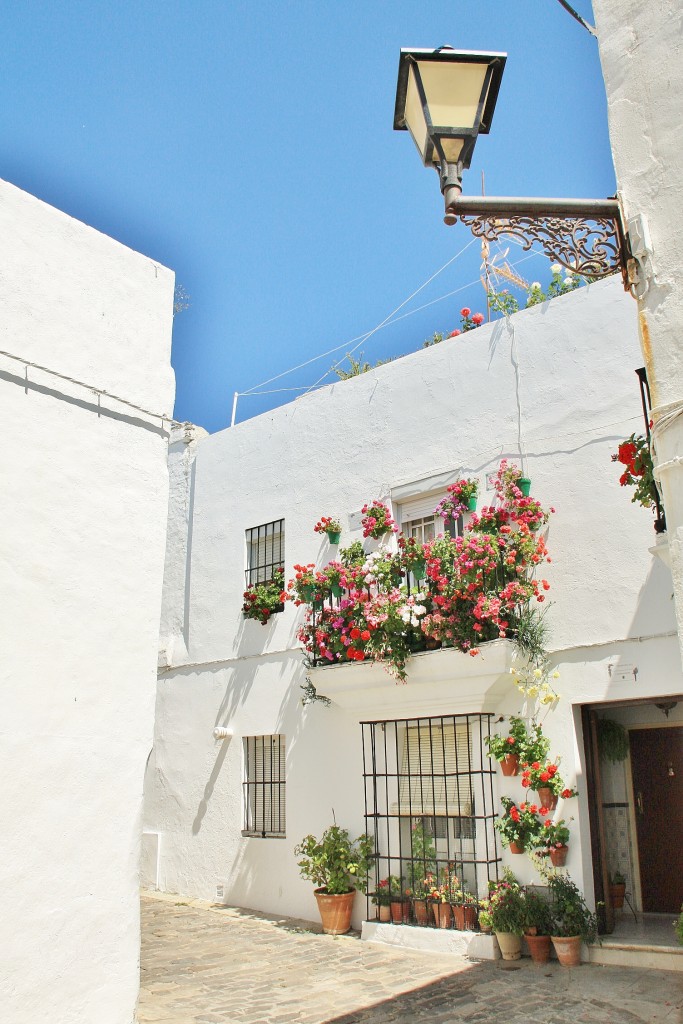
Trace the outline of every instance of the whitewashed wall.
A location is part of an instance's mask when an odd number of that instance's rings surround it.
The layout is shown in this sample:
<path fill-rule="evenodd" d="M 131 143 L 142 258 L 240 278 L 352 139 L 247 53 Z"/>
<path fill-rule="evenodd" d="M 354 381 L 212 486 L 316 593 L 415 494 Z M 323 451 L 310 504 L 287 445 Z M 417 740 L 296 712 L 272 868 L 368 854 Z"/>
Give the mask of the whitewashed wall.
<path fill-rule="evenodd" d="M 186 599 L 182 643 L 175 644 L 172 665 L 160 674 L 154 751 L 146 784 L 145 827 L 160 836 L 159 887 L 211 899 L 222 884 L 227 902 L 279 913 L 316 918 L 312 887 L 299 879 L 292 847 L 306 832 L 320 833 L 333 819 L 357 833 L 364 828 L 360 721 L 364 709 L 301 707 L 299 686 L 306 676 L 294 638 L 300 613 L 291 604 L 265 626 L 241 618 L 246 528 L 285 517 L 287 563 L 329 560 L 329 544 L 311 531 L 319 515 L 342 514 L 342 546 L 361 535 L 348 521 L 369 498 L 412 494 L 463 471 L 484 478 L 503 457 L 519 459 L 521 441 L 534 495 L 557 510 L 549 530 L 552 634 L 564 702 L 546 722 L 569 781 L 582 785 L 579 703 L 682 690 L 668 569 L 647 550 L 654 542 L 651 514 L 633 505 L 618 483 L 619 469 L 609 460 L 619 441 L 643 423 L 635 368 L 640 364 L 632 301 L 613 278 L 415 354 L 199 441 L 195 447 L 190 556 L 180 530 L 167 563 L 167 579 L 183 570 Z M 287 839 L 242 839 L 242 736 L 283 732 L 287 740 Z M 577 821 L 569 868 L 591 893 L 587 827 Z M 450 714 L 463 710 L 472 689 L 464 677 L 443 683 Z M 373 666 L 316 669 L 316 683 L 323 694 L 336 673 L 357 671 L 361 695 Z M 397 709 L 410 691 L 386 678 L 386 717 L 404 717 Z M 507 685 L 485 709 L 505 713 L 519 711 L 518 692 Z M 608 664 L 620 660 L 638 663 L 638 680 L 609 675 Z M 233 738 L 217 744 L 211 734 L 217 724 L 233 729 Z M 437 664 L 437 653 L 420 655 L 421 664 Z M 567 813 L 585 812 L 583 797 Z"/>
<path fill-rule="evenodd" d="M 679 0 L 651 0 L 647 5 L 634 0 L 593 0 L 607 97 L 610 138 L 619 191 L 627 218 L 642 216 L 650 233 L 652 252 L 648 265 L 649 286 L 638 307 L 641 342 L 651 390 L 656 442 L 656 460 L 660 468 L 676 597 L 679 636 L 683 652 L 683 463 L 679 460 L 683 449 L 683 353 L 680 340 L 680 326 L 683 321 L 683 241 L 679 227 L 683 218 L 683 155 L 681 145 L 681 96 L 683 92 L 683 11 Z"/>
<path fill-rule="evenodd" d="M 155 682 L 168 493 L 165 434 L 159 421 L 102 396 L 100 413 L 93 392 L 35 369 L 28 369 L 0 354 L 0 382 L 4 429 L 1 496 L 3 532 L 0 560 L 3 599 L 1 773 L 3 782 L 2 951 L 0 958 L 0 1016 L 5 1024 L 131 1024 L 139 983 L 139 929 L 138 870 L 144 766 L 152 744 Z M 174 277 L 169 271 L 6 183 L 0 183 L 0 279 L 2 286 L 0 348 L 153 411 L 171 413 L 175 386 L 169 361 Z"/>

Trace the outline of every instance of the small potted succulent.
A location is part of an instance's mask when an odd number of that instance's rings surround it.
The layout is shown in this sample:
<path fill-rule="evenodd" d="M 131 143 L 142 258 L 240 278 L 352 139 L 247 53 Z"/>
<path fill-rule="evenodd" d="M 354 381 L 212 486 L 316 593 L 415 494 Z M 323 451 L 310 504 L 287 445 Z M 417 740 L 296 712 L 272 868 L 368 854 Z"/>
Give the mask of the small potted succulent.
<path fill-rule="evenodd" d="M 535 845 L 541 829 L 541 824 L 537 814 L 538 809 L 536 805 L 523 803 L 518 806 L 508 797 L 501 797 L 505 811 L 504 815 L 495 820 L 494 827 L 499 833 L 504 846 L 508 847 L 512 854 L 522 854 L 526 847 L 530 847 Z"/>
<path fill-rule="evenodd" d="M 265 626 L 273 614 L 283 610 L 285 601 L 289 598 L 284 588 L 284 569 L 278 568 L 273 571 L 273 576 L 271 580 L 252 584 L 244 591 L 242 611 L 245 618 L 258 621 Z"/>
<path fill-rule="evenodd" d="M 341 536 L 341 523 L 338 517 L 327 517 L 323 516 L 314 527 L 314 532 L 327 535 L 330 544 L 335 545 L 339 544 Z"/>
<path fill-rule="evenodd" d="M 324 932 L 328 934 L 344 934 L 350 930 L 352 909 L 356 891 L 366 892 L 368 874 L 372 864 L 373 840 L 366 833 L 351 841 L 348 831 L 334 824 L 325 831 L 320 839 L 308 834 L 294 849 L 295 856 L 302 858 L 298 861 L 301 876 L 316 884 L 315 894 Z"/>

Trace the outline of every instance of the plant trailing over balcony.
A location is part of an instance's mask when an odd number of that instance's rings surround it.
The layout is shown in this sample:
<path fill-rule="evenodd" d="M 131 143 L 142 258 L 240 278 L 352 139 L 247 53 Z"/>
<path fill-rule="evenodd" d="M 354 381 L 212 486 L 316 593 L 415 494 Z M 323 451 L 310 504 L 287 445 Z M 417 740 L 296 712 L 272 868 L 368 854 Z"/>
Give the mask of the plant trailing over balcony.
<path fill-rule="evenodd" d="M 244 592 L 243 614 L 245 618 L 257 620 L 266 626 L 272 614 L 282 610 L 288 597 L 284 587 L 284 570 L 278 567 L 274 571 L 272 580 L 252 584 Z"/>
<path fill-rule="evenodd" d="M 547 522 L 549 514 L 536 499 L 524 495 L 518 485 L 522 471 L 503 460 L 497 474 L 495 503 L 473 514 L 463 537 L 442 536 L 421 546 L 412 538 L 400 540 L 398 555 L 385 550 L 362 556 L 355 544 L 341 551 L 339 583 L 344 592 L 337 602 L 308 609 L 298 636 L 309 655 L 330 662 L 372 659 L 383 663 L 392 676 L 405 681 L 407 659 L 424 642 L 438 642 L 476 656 L 480 643 L 501 638 L 517 639 L 524 653 L 537 658 L 539 645 L 527 651 L 524 638 L 531 635 L 529 620 L 544 601 L 549 582 L 536 577 L 537 570 L 549 557 L 539 526 Z M 310 603 L 322 592 L 326 592 L 325 570 L 296 566 L 297 576 L 289 585 L 300 602 Z M 386 507 L 377 502 L 365 508 L 364 534 L 396 529 Z M 414 583 L 409 592 L 405 577 L 410 571 Z"/>

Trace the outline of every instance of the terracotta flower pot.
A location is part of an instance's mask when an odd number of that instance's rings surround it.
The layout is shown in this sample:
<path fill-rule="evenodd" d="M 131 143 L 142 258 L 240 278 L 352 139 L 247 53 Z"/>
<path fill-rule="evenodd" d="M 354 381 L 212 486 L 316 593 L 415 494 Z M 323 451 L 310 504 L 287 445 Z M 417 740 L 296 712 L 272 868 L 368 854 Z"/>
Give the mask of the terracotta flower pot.
<path fill-rule="evenodd" d="M 424 927 L 429 925 L 429 914 L 427 902 L 425 899 L 413 899 L 413 912 L 417 925 Z"/>
<path fill-rule="evenodd" d="M 558 847 L 549 847 L 549 854 L 551 862 L 554 867 L 564 867 L 567 859 L 568 847 L 566 845 Z"/>
<path fill-rule="evenodd" d="M 380 905 L 378 908 L 378 918 L 380 922 L 387 923 L 391 921 L 391 909 L 389 905 Z"/>
<path fill-rule="evenodd" d="M 556 794 L 555 795 L 550 787 L 539 787 L 537 790 L 537 795 L 540 806 L 543 806 L 553 811 L 556 807 L 558 802 L 558 798 Z"/>
<path fill-rule="evenodd" d="M 504 960 L 515 960 L 521 958 L 521 936 L 516 934 L 496 931 L 495 934 Z"/>
<path fill-rule="evenodd" d="M 451 904 L 452 911 L 454 922 L 454 928 L 463 931 L 471 931 L 475 929 L 477 918 L 476 908 L 469 905 Z"/>
<path fill-rule="evenodd" d="M 436 902 L 432 904 L 432 909 L 437 927 L 442 928 L 449 928 L 451 925 L 451 908 L 449 903 Z"/>
<path fill-rule="evenodd" d="M 394 924 L 401 924 L 408 923 L 410 919 L 410 901 L 398 899 L 400 900 L 392 900 L 390 905 L 391 915 L 391 919 Z"/>
<path fill-rule="evenodd" d="M 510 777 L 517 776 L 518 772 L 519 760 L 518 755 L 513 753 L 505 754 L 500 764 L 503 776 Z"/>
<path fill-rule="evenodd" d="M 511 854 L 523 854 L 525 849 L 523 844 L 513 841 L 509 842 L 509 850 Z"/>
<path fill-rule="evenodd" d="M 580 936 L 564 937 L 552 936 L 552 942 L 559 961 L 561 965 L 569 967 L 579 966 L 581 962 L 581 946 L 582 940 Z"/>
<path fill-rule="evenodd" d="M 550 956 L 551 940 L 550 936 L 538 935 L 526 935 L 525 937 L 532 959 L 534 963 L 543 964 L 547 963 Z"/>
<path fill-rule="evenodd" d="M 327 934 L 344 934 L 350 930 L 352 910 L 356 891 L 353 889 L 348 893 L 336 895 L 327 893 L 323 888 L 314 890 L 323 927 L 323 932 Z"/>
<path fill-rule="evenodd" d="M 622 909 L 624 904 L 626 887 L 625 883 L 618 883 L 609 885 L 610 896 L 613 909 Z"/>

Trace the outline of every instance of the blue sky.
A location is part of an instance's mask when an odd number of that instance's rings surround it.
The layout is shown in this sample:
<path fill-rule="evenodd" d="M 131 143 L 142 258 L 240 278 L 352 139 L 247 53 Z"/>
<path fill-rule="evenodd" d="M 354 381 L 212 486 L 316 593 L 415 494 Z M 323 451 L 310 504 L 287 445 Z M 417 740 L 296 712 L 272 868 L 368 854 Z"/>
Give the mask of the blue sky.
<path fill-rule="evenodd" d="M 452 45 L 457 48 L 506 51 L 509 55 L 490 135 L 479 139 L 471 169 L 464 178 L 464 193 L 479 194 L 483 169 L 488 194 L 606 197 L 615 191 L 597 43 L 555 0 L 493 0 L 394 2 L 307 0 L 260 4 L 215 0 L 88 0 L 18 0 L 4 5 L 2 38 L 3 102 L 0 106 L 0 177 L 172 268 L 191 300 L 174 324 L 173 361 L 177 379 L 176 416 L 215 431 L 229 424 L 233 393 L 253 390 L 262 382 L 339 345 L 341 350 L 274 382 L 262 390 L 313 386 L 361 335 L 373 329 L 471 240 L 464 226 L 446 228 L 436 174 L 423 168 L 408 134 L 392 130 L 399 48 Z M 433 303 L 383 329 L 359 347 L 370 362 L 415 349 L 435 331 L 457 328 L 461 305 L 484 310 L 478 244 L 472 245 L 400 312 Z M 239 398 L 238 422 L 295 398 L 299 392 L 291 390 Z M 518 265 L 526 279 L 548 279 L 547 262 L 538 256 Z M 589 0 L 572 0 L 575 8 L 592 22 Z M 525 255 L 512 245 L 508 260 L 517 262 Z"/>

